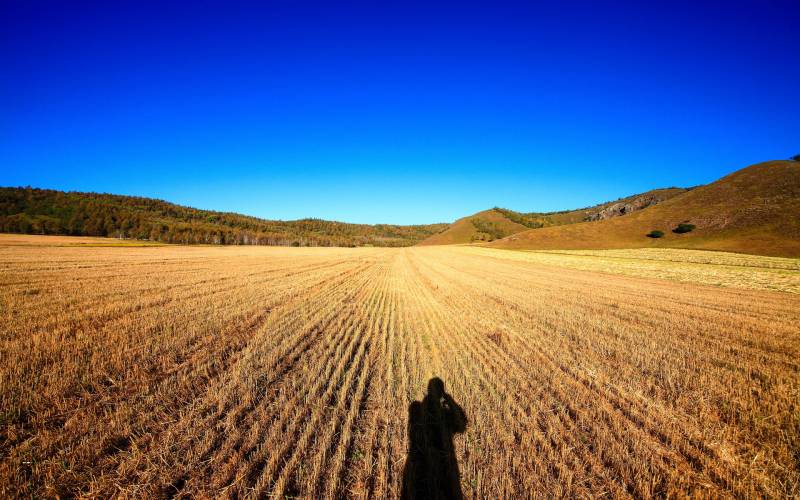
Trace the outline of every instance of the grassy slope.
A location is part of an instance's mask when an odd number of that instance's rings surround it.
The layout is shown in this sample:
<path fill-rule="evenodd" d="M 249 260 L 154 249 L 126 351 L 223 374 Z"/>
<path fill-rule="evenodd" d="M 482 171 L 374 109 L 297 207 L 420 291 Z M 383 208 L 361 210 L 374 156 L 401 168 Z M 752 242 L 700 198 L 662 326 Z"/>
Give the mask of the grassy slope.
<path fill-rule="evenodd" d="M 607 220 L 529 230 L 491 243 L 495 247 L 517 249 L 594 249 L 660 247 L 708 249 L 777 256 L 800 257 L 800 163 L 788 161 L 770 161 L 745 168 L 708 185 L 691 190 L 662 203 L 628 215 Z M 693 232 L 681 235 L 672 233 L 672 229 L 680 222 L 689 222 L 698 226 Z M 664 230 L 665 236 L 660 239 L 647 238 L 645 234 L 654 229 Z"/>
<path fill-rule="evenodd" d="M 486 237 L 472 221 L 486 222 L 493 225 L 507 237 L 530 229 L 531 228 L 511 220 L 498 209 L 489 209 L 460 219 L 455 222 L 446 230 L 438 234 L 432 235 L 419 244 L 421 245 L 469 244 Z M 614 204 L 630 202 L 639 197 L 655 194 L 665 200 L 686 192 L 685 188 L 665 188 L 638 194 L 590 207 L 567 211 L 544 213 L 523 213 L 508 211 L 516 217 L 547 226 L 552 226 L 582 222 L 587 217 L 593 215 Z"/>
<path fill-rule="evenodd" d="M 527 230 L 528 227 L 514 222 L 505 217 L 502 213 L 494 209 L 489 209 L 460 219 L 456 221 L 446 230 L 438 234 L 432 235 L 419 244 L 422 245 L 441 245 L 471 243 L 482 236 L 480 231 L 473 221 L 490 225 L 503 233 L 504 236 L 518 233 Z"/>

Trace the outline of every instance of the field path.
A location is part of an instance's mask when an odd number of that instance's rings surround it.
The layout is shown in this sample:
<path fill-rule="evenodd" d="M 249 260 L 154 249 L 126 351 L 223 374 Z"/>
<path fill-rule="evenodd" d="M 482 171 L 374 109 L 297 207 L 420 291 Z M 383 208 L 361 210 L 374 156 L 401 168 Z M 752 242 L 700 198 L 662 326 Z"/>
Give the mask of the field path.
<path fill-rule="evenodd" d="M 800 294 L 721 287 L 567 268 L 491 250 L 439 247 L 396 249 L 330 249 L 231 247 L 74 248 L 0 246 L 0 496 L 217 497 L 396 498 L 420 481 L 432 485 L 443 478 L 410 476 L 409 447 L 415 401 L 424 401 L 431 379 L 440 378 L 448 395 L 466 414 L 466 427 L 446 435 L 461 490 L 466 498 L 513 498 L 567 496 L 647 497 L 691 493 L 717 497 L 800 496 Z"/>

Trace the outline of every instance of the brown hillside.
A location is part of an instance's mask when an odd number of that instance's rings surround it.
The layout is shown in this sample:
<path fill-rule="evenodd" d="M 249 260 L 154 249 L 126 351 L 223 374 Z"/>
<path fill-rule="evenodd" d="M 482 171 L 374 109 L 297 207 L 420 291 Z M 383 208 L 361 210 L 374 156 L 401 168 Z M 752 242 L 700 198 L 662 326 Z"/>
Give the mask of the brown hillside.
<path fill-rule="evenodd" d="M 476 242 L 488 242 L 527 230 L 528 227 L 510 220 L 497 209 L 490 209 L 456 220 L 446 231 L 430 236 L 418 245 L 437 245 L 460 244 Z"/>
<path fill-rule="evenodd" d="M 551 220 L 553 225 L 573 224 L 590 220 L 603 220 L 631 213 L 665 201 L 683 193 L 689 189 L 673 187 L 673 188 L 656 189 L 587 208 L 547 214 L 547 218 Z"/>
<path fill-rule="evenodd" d="M 800 257 L 800 163 L 791 161 L 770 161 L 742 169 L 711 184 L 693 189 L 656 205 L 624 216 L 604 220 L 530 230 L 495 242 L 491 246 L 516 249 L 590 249 L 658 247 L 709 249 L 779 256 Z M 690 233 L 676 234 L 671 231 L 679 224 L 684 222 L 696 225 L 696 229 Z M 663 238 L 653 239 L 645 235 L 652 230 L 664 231 Z"/>
<path fill-rule="evenodd" d="M 590 207 L 567 211 L 540 213 L 522 213 L 500 208 L 489 209 L 458 220 L 446 230 L 425 239 L 420 245 L 467 244 L 477 242 L 488 242 L 522 232 L 534 228 L 577 223 L 596 218 L 611 218 L 630 213 L 664 201 L 687 191 L 685 188 L 664 188 L 650 191 Z"/>

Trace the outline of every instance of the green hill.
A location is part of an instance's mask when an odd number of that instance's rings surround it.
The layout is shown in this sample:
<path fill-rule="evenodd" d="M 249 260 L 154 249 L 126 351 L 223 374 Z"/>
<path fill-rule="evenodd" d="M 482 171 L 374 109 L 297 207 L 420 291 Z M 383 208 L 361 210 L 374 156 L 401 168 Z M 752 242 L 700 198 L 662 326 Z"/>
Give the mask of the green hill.
<path fill-rule="evenodd" d="M 70 192 L 29 188 L 0 188 L 0 232 L 41 234 L 120 237 L 181 244 L 246 244 L 312 246 L 409 246 L 446 229 L 448 224 L 438 224 L 403 226 L 382 224 L 374 225 L 352 224 L 316 219 L 305 219 L 293 221 L 276 221 L 230 213 L 201 210 L 148 198 L 105 194 Z"/>

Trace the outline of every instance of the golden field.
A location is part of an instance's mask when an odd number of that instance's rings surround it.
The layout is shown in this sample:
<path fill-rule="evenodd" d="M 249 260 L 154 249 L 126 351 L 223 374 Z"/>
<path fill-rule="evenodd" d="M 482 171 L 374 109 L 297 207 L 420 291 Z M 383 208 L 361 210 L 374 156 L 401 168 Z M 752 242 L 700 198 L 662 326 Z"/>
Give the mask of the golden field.
<path fill-rule="evenodd" d="M 548 252 L 516 252 L 473 247 L 357 248 L 210 247 L 70 245 L 68 238 L 0 237 L 0 496 L 201 497 L 398 497 L 408 486 L 410 413 L 436 376 L 466 416 L 465 426 L 452 435 L 459 487 L 466 498 L 582 496 L 634 497 L 695 495 L 719 497 L 800 496 L 800 302 L 797 260 L 674 250 Z"/>

